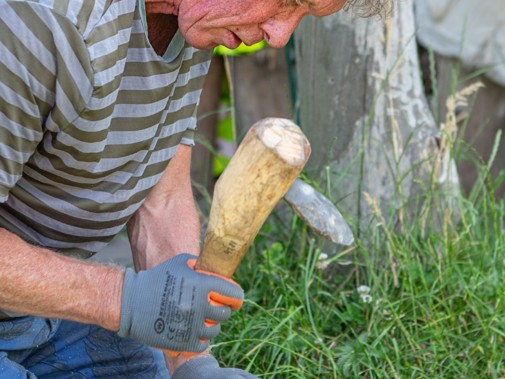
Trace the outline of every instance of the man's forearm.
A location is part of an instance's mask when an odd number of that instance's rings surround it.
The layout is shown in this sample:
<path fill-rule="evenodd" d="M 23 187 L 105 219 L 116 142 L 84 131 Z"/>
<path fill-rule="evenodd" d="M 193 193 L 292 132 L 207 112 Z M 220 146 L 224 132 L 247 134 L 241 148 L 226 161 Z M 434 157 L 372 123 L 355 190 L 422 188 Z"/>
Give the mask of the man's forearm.
<path fill-rule="evenodd" d="M 198 217 L 194 206 L 193 199 L 190 195 L 180 195 L 163 200 L 164 206 L 155 205 L 152 201 L 145 203 L 128 223 L 128 233 L 131 243 L 134 263 L 137 270 L 144 270 L 155 266 L 168 259 L 182 253 L 198 254 L 200 249 L 199 240 L 199 226 Z"/>
<path fill-rule="evenodd" d="M 96 324 L 111 330 L 119 330 L 122 283 L 124 274 L 121 269 L 94 264 L 65 257 L 49 250 L 31 245 L 4 229 L 0 229 L 0 308 L 8 311 L 36 316 L 67 319 L 85 323 Z"/>
<path fill-rule="evenodd" d="M 175 156 L 170 162 L 159 182 L 151 191 L 141 207 L 128 222 L 128 234 L 130 239 L 136 270 L 143 270 L 148 269 L 164 261 L 182 253 L 198 254 L 200 249 L 200 225 L 191 188 L 191 183 L 189 173 L 189 164 L 191 156 L 191 147 L 181 145 Z"/>

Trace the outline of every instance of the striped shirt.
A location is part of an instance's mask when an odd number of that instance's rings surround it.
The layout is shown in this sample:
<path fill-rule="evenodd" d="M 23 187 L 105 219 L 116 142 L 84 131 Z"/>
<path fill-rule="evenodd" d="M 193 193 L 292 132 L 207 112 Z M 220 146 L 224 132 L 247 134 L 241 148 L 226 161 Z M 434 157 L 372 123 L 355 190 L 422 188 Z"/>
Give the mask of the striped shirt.
<path fill-rule="evenodd" d="M 197 103 L 209 64 L 210 53 L 191 48 L 177 33 L 164 57 L 159 57 L 152 48 L 146 36 L 142 0 L 0 0 L 0 225 L 32 243 L 50 248 L 62 253 L 85 258 L 102 249 L 124 226 L 157 182 L 180 143 L 192 144 Z"/>

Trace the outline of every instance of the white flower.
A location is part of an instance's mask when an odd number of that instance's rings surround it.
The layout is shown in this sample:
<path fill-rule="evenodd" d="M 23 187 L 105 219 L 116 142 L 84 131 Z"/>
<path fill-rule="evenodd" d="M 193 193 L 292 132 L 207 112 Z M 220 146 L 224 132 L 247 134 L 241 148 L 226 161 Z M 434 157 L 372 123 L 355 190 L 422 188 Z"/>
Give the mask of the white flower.
<path fill-rule="evenodd" d="M 357 288 L 357 292 L 359 293 L 360 297 L 363 302 L 368 304 L 372 302 L 373 298 L 370 294 L 371 288 L 365 285 L 362 285 Z"/>
<path fill-rule="evenodd" d="M 365 295 L 369 294 L 371 290 L 370 287 L 369 287 L 365 285 L 362 285 L 358 287 L 357 290 L 360 295 Z"/>
<path fill-rule="evenodd" d="M 318 256 L 318 261 L 316 264 L 316 268 L 323 270 L 327 268 L 329 266 L 328 255 L 329 254 L 324 253 L 320 253 L 319 258 Z"/>
<path fill-rule="evenodd" d="M 361 295 L 361 299 L 364 303 L 368 304 L 372 302 L 373 300 L 372 296 L 371 296 L 367 294 L 365 295 Z"/>

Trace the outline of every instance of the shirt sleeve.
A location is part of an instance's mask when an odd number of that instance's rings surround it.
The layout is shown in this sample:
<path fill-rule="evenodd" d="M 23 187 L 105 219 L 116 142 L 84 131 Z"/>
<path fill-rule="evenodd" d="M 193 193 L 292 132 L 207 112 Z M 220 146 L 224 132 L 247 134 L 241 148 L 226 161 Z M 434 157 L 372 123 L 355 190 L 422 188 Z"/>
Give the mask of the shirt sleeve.
<path fill-rule="evenodd" d="M 181 144 L 191 146 L 195 146 L 195 135 L 197 128 L 197 112 L 198 106 L 195 106 L 195 108 L 193 112 L 193 116 L 190 118 L 186 129 L 183 133 L 182 135 Z"/>
<path fill-rule="evenodd" d="M 10 189 L 14 187 L 22 175 L 24 167 L 37 148 L 47 130 L 57 132 L 57 126 L 54 122 L 54 113 L 56 108 L 61 115 L 62 109 L 58 107 L 58 103 L 76 104 L 83 100 L 83 92 L 73 89 L 66 77 L 71 77 L 69 68 L 72 61 L 79 62 L 78 53 L 68 48 L 74 40 L 83 40 L 74 25 L 62 16 L 47 8 L 36 3 L 15 1 L 1 1 L 0 6 L 0 203 L 7 200 Z"/>

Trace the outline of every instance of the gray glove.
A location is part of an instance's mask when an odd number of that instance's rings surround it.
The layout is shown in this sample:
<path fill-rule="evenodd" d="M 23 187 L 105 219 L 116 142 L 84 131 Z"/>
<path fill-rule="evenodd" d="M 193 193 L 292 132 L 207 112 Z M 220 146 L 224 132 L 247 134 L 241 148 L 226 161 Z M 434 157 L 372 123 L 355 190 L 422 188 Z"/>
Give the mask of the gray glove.
<path fill-rule="evenodd" d="M 259 379 L 259 378 L 243 370 L 234 368 L 221 368 L 215 358 L 211 356 L 194 358 L 185 363 L 178 368 L 176 370 L 170 379 Z"/>
<path fill-rule="evenodd" d="M 205 272 L 195 271 L 192 267 L 196 261 L 196 257 L 189 254 L 181 254 L 151 269 L 137 273 L 131 269 L 126 269 L 123 287 L 119 336 L 132 337 L 150 346 L 176 351 L 193 352 L 201 352 L 209 346 L 208 340 L 218 335 L 220 331 L 220 323 L 230 317 L 232 308 L 237 310 L 242 303 L 243 291 L 239 285 L 229 280 Z"/>

